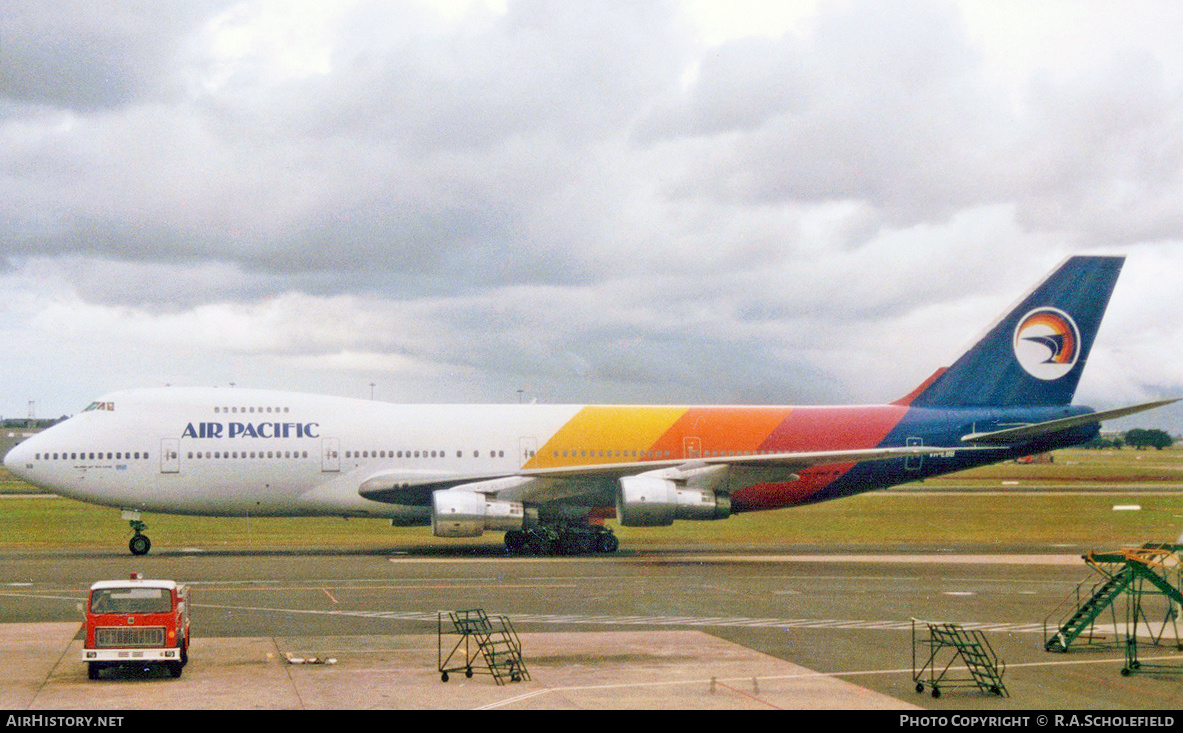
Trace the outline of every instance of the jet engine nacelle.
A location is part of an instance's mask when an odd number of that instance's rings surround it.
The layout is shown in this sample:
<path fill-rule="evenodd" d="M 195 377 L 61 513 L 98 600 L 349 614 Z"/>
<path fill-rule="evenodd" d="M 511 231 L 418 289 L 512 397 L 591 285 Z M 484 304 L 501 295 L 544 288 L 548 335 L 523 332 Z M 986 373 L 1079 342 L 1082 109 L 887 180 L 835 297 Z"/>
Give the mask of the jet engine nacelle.
<path fill-rule="evenodd" d="M 676 519 L 705 520 L 724 519 L 730 515 L 731 501 L 729 496 L 705 489 L 683 488 L 673 481 L 659 476 L 641 474 L 620 478 L 617 496 L 617 518 L 623 526 L 668 526 Z"/>
<path fill-rule="evenodd" d="M 478 537 L 486 530 L 519 530 L 523 528 L 526 511 L 521 503 L 488 499 L 483 493 L 456 489 L 435 491 L 432 496 L 432 526 L 434 537 Z"/>

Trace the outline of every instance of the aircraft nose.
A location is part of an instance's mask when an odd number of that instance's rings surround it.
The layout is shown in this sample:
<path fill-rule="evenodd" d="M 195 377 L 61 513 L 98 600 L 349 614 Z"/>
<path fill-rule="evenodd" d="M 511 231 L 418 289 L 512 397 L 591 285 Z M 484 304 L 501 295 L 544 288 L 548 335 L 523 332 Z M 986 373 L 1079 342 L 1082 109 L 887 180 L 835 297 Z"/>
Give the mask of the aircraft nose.
<path fill-rule="evenodd" d="M 5 469 L 11 473 L 19 477 L 24 477 L 23 471 L 28 450 L 23 444 L 14 446 L 4 457 L 3 462 Z"/>

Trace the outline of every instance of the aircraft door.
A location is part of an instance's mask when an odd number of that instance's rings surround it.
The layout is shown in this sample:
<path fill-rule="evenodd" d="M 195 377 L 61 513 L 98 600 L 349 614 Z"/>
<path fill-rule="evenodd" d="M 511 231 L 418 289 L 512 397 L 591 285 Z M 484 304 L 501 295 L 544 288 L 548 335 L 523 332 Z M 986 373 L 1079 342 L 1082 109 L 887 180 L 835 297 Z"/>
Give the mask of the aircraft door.
<path fill-rule="evenodd" d="M 322 472 L 340 472 L 339 439 L 333 438 L 322 438 Z"/>
<path fill-rule="evenodd" d="M 684 453 L 683 457 L 687 459 L 701 457 L 702 451 L 701 439 L 697 437 L 684 437 L 683 440 Z"/>
<path fill-rule="evenodd" d="M 161 448 L 160 467 L 161 473 L 179 473 L 180 468 L 179 449 L 179 439 L 161 439 Z"/>
<path fill-rule="evenodd" d="M 915 456 L 909 456 L 905 458 L 905 469 L 911 471 L 917 471 L 921 469 L 923 462 L 923 455 L 917 455 Z M 918 447 L 923 446 L 923 439 L 919 437 L 908 437 L 905 444 L 909 447 Z"/>
<path fill-rule="evenodd" d="M 537 438 L 533 437 L 519 437 L 519 462 L 522 467 L 535 457 L 537 450 Z"/>

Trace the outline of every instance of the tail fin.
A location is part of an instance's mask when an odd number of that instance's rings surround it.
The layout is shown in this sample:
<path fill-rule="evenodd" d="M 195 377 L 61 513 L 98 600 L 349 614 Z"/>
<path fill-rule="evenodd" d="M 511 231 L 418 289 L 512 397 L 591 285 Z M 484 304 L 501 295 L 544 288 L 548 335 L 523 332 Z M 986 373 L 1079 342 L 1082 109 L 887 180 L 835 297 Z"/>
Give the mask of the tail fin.
<path fill-rule="evenodd" d="M 1070 257 L 1037 286 L 949 368 L 936 375 L 899 403 L 921 407 L 1018 406 L 1042 406 L 1065 405 L 1071 402 L 1125 257 Z"/>

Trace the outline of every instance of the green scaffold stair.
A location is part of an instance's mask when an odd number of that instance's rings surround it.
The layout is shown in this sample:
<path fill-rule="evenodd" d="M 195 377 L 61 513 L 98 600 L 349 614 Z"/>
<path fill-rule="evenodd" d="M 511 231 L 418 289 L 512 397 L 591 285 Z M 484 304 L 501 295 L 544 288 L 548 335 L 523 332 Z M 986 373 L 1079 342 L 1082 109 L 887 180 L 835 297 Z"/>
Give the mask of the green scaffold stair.
<path fill-rule="evenodd" d="M 984 634 L 977 629 L 967 629 L 957 623 L 920 621 L 913 618 L 913 678 L 918 693 L 923 692 L 926 681 L 934 698 L 940 696 L 941 688 L 975 686 L 982 691 L 1001 696 L 1010 696 L 1002 679 L 1006 665 L 996 654 Z M 959 660 L 969 677 L 955 676 L 963 667 L 954 665 Z"/>
<path fill-rule="evenodd" d="M 443 616 L 439 614 L 439 669 L 442 681 L 448 682 L 450 672 L 463 671 L 468 678 L 477 673 L 492 675 L 498 685 L 531 679 L 522 657 L 520 640 L 509 619 L 504 616 L 488 616 L 482 608 L 448 612 L 451 629 L 449 633 L 444 631 Z M 446 657 L 443 653 L 445 633 L 455 634 L 460 636 Z"/>
<path fill-rule="evenodd" d="M 1060 624 L 1058 630 L 1045 641 L 1045 650 L 1055 652 L 1066 651 L 1079 636 L 1091 627 L 1096 620 L 1133 581 L 1135 573 L 1128 566 L 1122 568 L 1095 587 L 1094 592 L 1081 602 L 1069 617 Z"/>
<path fill-rule="evenodd" d="M 1179 545 L 1147 544 L 1142 547 L 1104 553 L 1091 552 L 1083 556 L 1084 561 L 1104 578 L 1093 587 L 1090 594 L 1077 594 L 1077 601 L 1067 616 L 1057 622 L 1057 631 L 1045 637 L 1045 650 L 1053 652 L 1066 652 L 1072 643 L 1087 631 L 1091 632 L 1094 623 L 1103 612 L 1113 607 L 1118 598 L 1128 591 L 1132 592 L 1139 580 L 1152 585 L 1162 594 L 1178 603 L 1183 603 L 1183 597 L 1177 583 L 1173 583 L 1163 562 L 1174 557 L 1183 547 Z"/>

